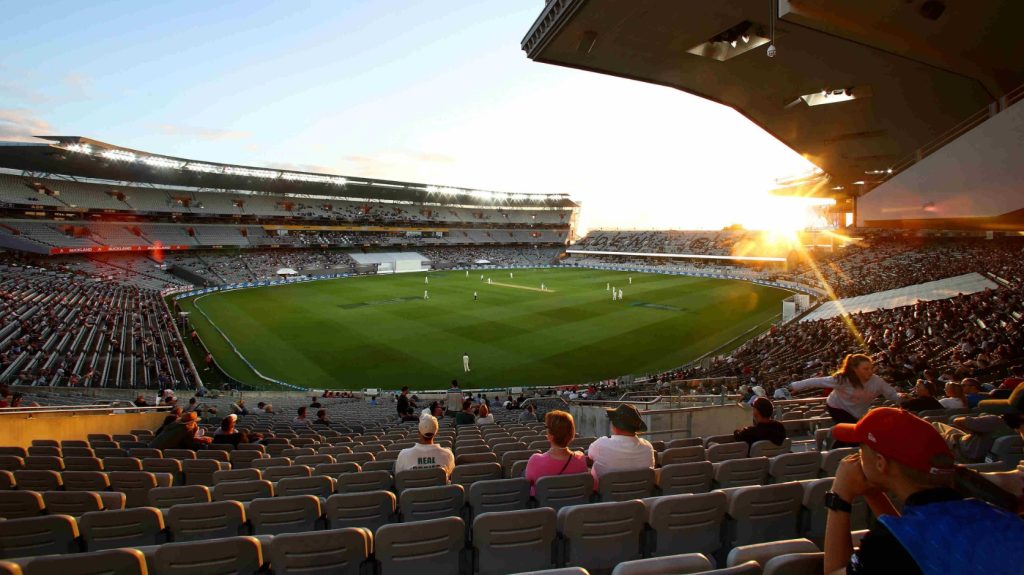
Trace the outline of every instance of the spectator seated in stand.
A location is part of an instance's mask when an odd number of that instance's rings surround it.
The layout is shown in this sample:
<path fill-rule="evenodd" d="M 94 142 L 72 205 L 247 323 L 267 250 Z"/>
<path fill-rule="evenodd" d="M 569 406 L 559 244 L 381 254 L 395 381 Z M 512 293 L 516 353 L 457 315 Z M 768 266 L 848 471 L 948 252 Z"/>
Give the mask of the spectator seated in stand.
<path fill-rule="evenodd" d="M 537 480 L 545 476 L 570 474 L 587 472 L 587 464 L 586 457 L 582 451 L 578 452 L 570 450 L 568 446 L 575 437 L 575 425 L 571 414 L 558 410 L 554 410 L 545 414 L 545 423 L 547 430 L 547 437 L 550 447 L 548 451 L 538 454 L 534 454 L 529 458 L 525 472 L 525 477 L 529 480 L 531 487 L 531 495 L 535 494 L 534 486 Z"/>
<path fill-rule="evenodd" d="M 782 445 L 786 438 L 786 430 L 782 423 L 773 419 L 774 406 L 770 400 L 764 397 L 758 397 L 752 401 L 753 415 L 753 425 L 734 431 L 734 437 L 736 441 L 742 441 L 752 445 L 758 441 L 768 440 L 777 445 Z"/>
<path fill-rule="evenodd" d="M 593 463 L 591 470 L 596 488 L 601 476 L 610 472 L 632 470 L 655 467 L 655 454 L 651 443 L 637 436 L 641 432 L 647 431 L 647 427 L 636 408 L 630 405 L 623 404 L 615 409 L 608 409 L 606 412 L 611 424 L 611 437 L 599 437 L 588 447 L 588 457 Z"/>
<path fill-rule="evenodd" d="M 945 409 L 935 397 L 937 391 L 934 383 L 924 379 L 918 379 L 914 388 L 914 395 L 900 402 L 900 407 L 909 411 L 916 412 L 927 410 Z"/>
<path fill-rule="evenodd" d="M 189 412 L 181 415 L 178 421 L 170 423 L 150 442 L 149 447 L 157 449 L 202 449 L 214 439 L 208 436 L 197 436 L 199 418 L 196 412 Z"/>
<path fill-rule="evenodd" d="M 395 463 L 395 475 L 406 470 L 419 469 L 442 468 L 449 477 L 455 467 L 455 458 L 453 453 L 450 449 L 436 445 L 433 440 L 439 429 L 438 419 L 431 415 L 424 415 L 419 419 L 418 430 L 418 441 L 416 445 L 400 451 Z"/>

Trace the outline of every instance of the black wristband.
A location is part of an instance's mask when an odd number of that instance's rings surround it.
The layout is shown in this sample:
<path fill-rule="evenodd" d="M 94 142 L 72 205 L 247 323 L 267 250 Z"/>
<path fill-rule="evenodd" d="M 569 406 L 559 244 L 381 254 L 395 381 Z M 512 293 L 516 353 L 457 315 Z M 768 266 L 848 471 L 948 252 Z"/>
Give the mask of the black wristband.
<path fill-rule="evenodd" d="M 852 513 L 852 504 L 846 501 L 832 491 L 825 492 L 824 505 L 827 509 L 848 513 Z"/>

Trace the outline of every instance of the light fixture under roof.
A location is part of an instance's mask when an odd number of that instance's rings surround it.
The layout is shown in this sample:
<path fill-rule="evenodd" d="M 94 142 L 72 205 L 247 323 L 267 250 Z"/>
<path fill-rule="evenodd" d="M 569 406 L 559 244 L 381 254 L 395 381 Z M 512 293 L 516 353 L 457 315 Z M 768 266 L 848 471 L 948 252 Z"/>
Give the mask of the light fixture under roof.
<path fill-rule="evenodd" d="M 721 61 L 725 61 L 765 44 L 770 41 L 763 27 L 744 20 L 708 40 L 688 50 L 688 53 Z"/>
<path fill-rule="evenodd" d="M 870 86 L 849 86 L 841 88 L 825 88 L 823 90 L 800 96 L 797 100 L 801 100 L 809 106 L 815 106 L 840 103 L 863 98 L 871 97 L 873 93 Z"/>

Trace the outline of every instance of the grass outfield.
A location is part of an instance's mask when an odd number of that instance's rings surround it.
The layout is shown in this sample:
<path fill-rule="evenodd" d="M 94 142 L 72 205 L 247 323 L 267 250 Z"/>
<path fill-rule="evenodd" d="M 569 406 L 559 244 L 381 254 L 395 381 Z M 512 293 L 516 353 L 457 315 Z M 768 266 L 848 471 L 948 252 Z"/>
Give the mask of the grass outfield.
<path fill-rule="evenodd" d="M 301 387 L 349 389 L 414 387 L 443 389 L 451 378 L 458 378 L 464 388 L 572 384 L 670 368 L 692 360 L 776 316 L 789 292 L 746 282 L 583 269 L 540 269 L 527 270 L 483 272 L 495 283 L 480 281 L 481 272 L 432 272 L 427 286 L 422 273 L 387 276 L 369 276 L 215 293 L 180 302 L 185 312 L 197 305 L 217 324 L 241 351 L 263 374 Z M 231 377 L 259 387 L 267 386 L 233 353 L 222 337 L 196 312 L 192 322 L 223 368 Z M 608 282 L 624 290 L 624 301 L 611 301 Z M 472 372 L 462 373 L 462 352 L 469 352 Z M 424 289 L 429 289 L 430 301 L 423 300 Z"/>

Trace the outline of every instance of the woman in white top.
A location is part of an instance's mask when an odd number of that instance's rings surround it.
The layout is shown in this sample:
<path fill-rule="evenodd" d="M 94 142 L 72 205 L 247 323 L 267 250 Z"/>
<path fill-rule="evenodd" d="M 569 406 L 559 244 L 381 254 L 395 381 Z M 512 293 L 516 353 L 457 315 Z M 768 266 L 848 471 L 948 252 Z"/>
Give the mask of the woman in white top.
<path fill-rule="evenodd" d="M 791 383 L 788 387 L 794 392 L 817 388 L 832 389 L 826 401 L 827 410 L 835 423 L 855 423 L 865 415 L 876 398 L 881 395 L 894 402 L 899 402 L 899 394 L 890 384 L 874 373 L 874 366 L 870 357 L 862 354 L 849 354 L 844 359 L 838 371 L 830 376 L 813 378 Z M 847 446 L 838 441 L 836 446 Z"/>
<path fill-rule="evenodd" d="M 959 409 L 967 407 L 962 385 L 956 382 L 947 382 L 945 385 L 945 397 L 938 401 L 945 409 Z"/>
<path fill-rule="evenodd" d="M 480 403 L 478 415 L 475 421 L 477 425 L 493 424 L 495 423 L 493 414 L 490 413 L 486 403 Z"/>

